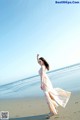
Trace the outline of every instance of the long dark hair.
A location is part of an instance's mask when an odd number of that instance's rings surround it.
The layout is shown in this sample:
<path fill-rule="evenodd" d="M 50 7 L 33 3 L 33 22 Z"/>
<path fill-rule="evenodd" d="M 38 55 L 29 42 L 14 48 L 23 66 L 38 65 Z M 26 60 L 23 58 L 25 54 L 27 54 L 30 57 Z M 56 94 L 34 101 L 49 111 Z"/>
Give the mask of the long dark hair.
<path fill-rule="evenodd" d="M 42 57 L 38 58 L 43 61 L 44 64 L 47 69 L 48 71 L 49 69 L 49 65 L 47 61 Z"/>

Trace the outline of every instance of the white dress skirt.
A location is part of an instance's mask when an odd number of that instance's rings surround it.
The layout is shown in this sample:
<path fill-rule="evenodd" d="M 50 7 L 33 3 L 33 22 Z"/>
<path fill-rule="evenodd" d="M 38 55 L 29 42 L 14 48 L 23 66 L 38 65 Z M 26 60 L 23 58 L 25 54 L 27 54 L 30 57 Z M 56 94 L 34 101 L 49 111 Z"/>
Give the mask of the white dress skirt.
<path fill-rule="evenodd" d="M 53 88 L 52 84 L 46 73 L 44 66 L 41 67 L 44 67 L 39 70 L 39 75 L 42 77 L 43 91 L 45 95 L 49 108 L 52 113 L 57 114 L 57 110 L 56 109 L 59 105 L 65 108 L 65 107 L 69 100 L 71 93 L 71 92 L 64 90 L 60 88 Z"/>

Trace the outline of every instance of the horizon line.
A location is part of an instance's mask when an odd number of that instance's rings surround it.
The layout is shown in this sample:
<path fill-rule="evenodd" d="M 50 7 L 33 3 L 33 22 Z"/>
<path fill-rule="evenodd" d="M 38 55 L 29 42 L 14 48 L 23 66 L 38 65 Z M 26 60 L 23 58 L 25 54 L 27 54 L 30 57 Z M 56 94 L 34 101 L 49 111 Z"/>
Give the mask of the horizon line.
<path fill-rule="evenodd" d="M 48 74 L 52 72 L 54 72 L 68 68 L 69 68 L 80 65 L 80 63 L 75 63 L 77 64 L 74 64 L 60 68 L 53 70 L 52 70 L 46 73 L 48 73 Z M 22 79 L 16 80 L 16 81 L 5 84 L 0 85 L 0 88 L 2 86 L 9 85 L 13 83 L 15 83 L 19 81 L 21 81 L 32 78 L 39 76 L 40 75 L 32 75 L 34 76 L 24 78 Z"/>

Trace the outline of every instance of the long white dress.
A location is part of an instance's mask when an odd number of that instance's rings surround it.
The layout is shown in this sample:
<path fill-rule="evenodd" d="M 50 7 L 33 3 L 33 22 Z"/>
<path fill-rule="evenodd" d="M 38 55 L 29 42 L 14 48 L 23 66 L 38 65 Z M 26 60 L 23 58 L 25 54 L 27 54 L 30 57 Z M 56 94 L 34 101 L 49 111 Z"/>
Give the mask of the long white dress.
<path fill-rule="evenodd" d="M 57 110 L 56 109 L 59 105 L 65 108 L 65 107 L 69 100 L 71 93 L 71 92 L 63 90 L 64 89 L 58 88 L 53 88 L 52 84 L 48 76 L 47 77 L 45 66 L 44 65 L 42 66 L 41 67 L 39 71 L 39 74 L 41 78 L 41 84 L 43 84 L 43 89 L 42 90 L 44 91 L 45 95 L 49 108 L 52 113 L 57 114 Z"/>

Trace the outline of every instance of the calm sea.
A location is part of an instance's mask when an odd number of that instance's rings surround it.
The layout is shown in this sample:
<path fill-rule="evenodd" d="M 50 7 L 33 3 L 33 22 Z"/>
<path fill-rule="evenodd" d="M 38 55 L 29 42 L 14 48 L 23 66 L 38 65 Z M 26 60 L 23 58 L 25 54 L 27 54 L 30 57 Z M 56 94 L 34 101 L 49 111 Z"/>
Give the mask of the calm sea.
<path fill-rule="evenodd" d="M 10 83 L 3 85 L 0 86 L 0 99 L 7 98 L 17 98 L 30 97 L 34 97 L 43 96 L 43 92 L 40 88 L 40 78 L 37 74 L 36 76 L 34 76 L 27 78 L 15 81 L 15 82 Z M 49 77 L 52 83 L 53 87 L 53 88 L 57 88 L 56 87 L 64 89 L 72 92 L 77 91 L 79 91 L 80 89 L 80 64 L 76 64 L 76 65 L 69 66 L 64 68 L 48 72 L 47 74 Z"/>

